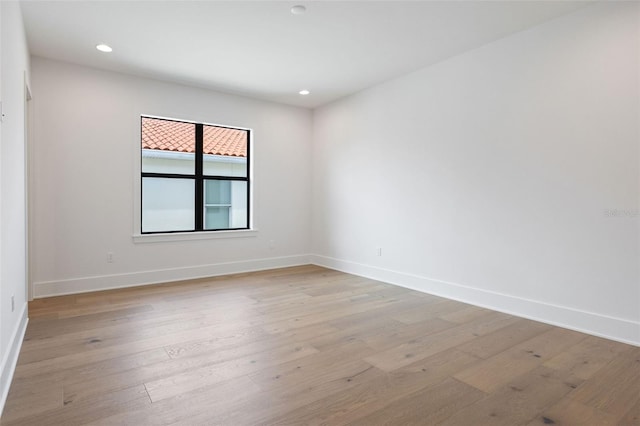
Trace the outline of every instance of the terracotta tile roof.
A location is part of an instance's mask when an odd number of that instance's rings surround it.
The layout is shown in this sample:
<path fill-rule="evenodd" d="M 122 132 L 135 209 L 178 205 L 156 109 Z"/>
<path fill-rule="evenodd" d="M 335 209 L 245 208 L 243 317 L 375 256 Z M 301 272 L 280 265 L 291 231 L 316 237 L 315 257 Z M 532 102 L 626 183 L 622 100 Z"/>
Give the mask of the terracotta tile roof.
<path fill-rule="evenodd" d="M 195 152 L 195 124 L 166 120 L 142 117 L 142 149 L 149 149 L 192 153 Z M 203 149 L 205 154 L 242 157 L 246 157 L 247 131 L 205 125 L 203 133 Z"/>
<path fill-rule="evenodd" d="M 221 155 L 241 157 L 246 157 L 247 137 L 247 132 L 242 130 L 232 129 L 205 125 L 203 133 L 203 150 L 205 154 Z"/>

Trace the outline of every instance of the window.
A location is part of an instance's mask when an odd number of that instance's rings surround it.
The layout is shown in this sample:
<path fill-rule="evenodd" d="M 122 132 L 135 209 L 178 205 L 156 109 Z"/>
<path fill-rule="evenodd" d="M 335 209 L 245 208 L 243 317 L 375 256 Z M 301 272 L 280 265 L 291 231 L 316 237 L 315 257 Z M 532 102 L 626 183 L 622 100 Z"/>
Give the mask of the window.
<path fill-rule="evenodd" d="M 250 130 L 141 116 L 141 230 L 143 234 L 150 233 L 185 232 L 248 229 L 249 225 L 250 199 L 249 164 Z"/>

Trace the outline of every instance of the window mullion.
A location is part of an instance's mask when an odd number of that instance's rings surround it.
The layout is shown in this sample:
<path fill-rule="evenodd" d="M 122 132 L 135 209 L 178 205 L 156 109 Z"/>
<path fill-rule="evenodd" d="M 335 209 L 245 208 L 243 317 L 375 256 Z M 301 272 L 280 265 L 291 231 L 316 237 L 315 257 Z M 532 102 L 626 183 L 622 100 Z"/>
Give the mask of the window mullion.
<path fill-rule="evenodd" d="M 196 124 L 195 133 L 195 198 L 195 231 L 202 231 L 204 228 L 204 222 L 203 218 L 204 212 L 204 196 L 203 165 L 203 124 Z"/>

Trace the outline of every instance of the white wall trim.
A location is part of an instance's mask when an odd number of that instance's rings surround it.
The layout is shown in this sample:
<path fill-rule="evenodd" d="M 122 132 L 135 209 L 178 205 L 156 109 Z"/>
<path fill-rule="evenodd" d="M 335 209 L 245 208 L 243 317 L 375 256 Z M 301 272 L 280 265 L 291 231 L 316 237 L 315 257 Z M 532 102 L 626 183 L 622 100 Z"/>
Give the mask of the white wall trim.
<path fill-rule="evenodd" d="M 17 326 L 14 330 L 9 342 L 9 346 L 2 361 L 0 373 L 0 389 L 1 393 L 0 406 L 0 415 L 2 414 L 9 391 L 12 380 L 14 374 L 25 333 L 28 321 L 27 312 L 27 303 L 24 303 L 21 311 L 20 319 L 17 323 Z"/>
<path fill-rule="evenodd" d="M 396 285 L 414 290 L 439 296 L 529 319 L 633 345 L 640 346 L 640 323 L 624 319 L 607 316 L 566 307 L 489 291 L 421 276 L 319 255 L 309 255 L 312 264 Z"/>
<path fill-rule="evenodd" d="M 215 239 L 244 238 L 255 237 L 259 234 L 257 229 L 248 229 L 244 230 L 234 230 L 214 231 L 192 232 L 161 233 L 155 234 L 135 234 L 132 238 L 134 243 L 151 243 L 162 242 L 181 241 L 200 240 Z"/>
<path fill-rule="evenodd" d="M 259 259 L 185 267 L 127 273 L 67 279 L 63 280 L 34 282 L 34 298 L 40 298 L 70 294 L 75 294 L 89 292 L 154 284 L 240 273 L 303 265 L 309 264 L 309 255 L 294 255 L 288 256 Z"/>

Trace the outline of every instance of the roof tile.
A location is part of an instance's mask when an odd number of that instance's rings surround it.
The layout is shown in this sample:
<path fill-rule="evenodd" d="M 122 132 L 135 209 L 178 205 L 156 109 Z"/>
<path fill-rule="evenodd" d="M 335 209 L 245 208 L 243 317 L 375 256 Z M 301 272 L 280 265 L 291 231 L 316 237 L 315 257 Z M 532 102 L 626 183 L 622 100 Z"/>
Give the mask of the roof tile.
<path fill-rule="evenodd" d="M 160 150 L 190 153 L 195 152 L 195 124 L 175 121 L 142 117 L 142 148 Z M 204 154 L 227 156 L 246 157 L 247 145 L 247 132 L 242 130 L 214 126 L 204 125 L 203 134 L 203 146 Z"/>

